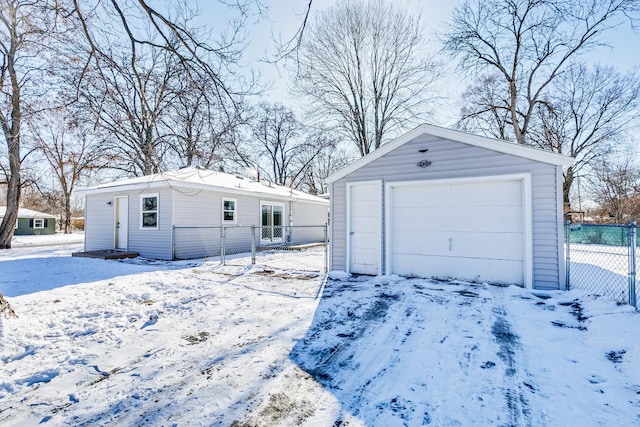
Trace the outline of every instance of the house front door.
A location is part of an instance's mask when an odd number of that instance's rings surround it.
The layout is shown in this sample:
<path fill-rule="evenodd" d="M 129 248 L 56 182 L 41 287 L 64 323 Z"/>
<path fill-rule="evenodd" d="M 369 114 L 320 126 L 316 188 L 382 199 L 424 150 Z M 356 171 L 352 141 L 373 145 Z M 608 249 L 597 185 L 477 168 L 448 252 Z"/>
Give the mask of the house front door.
<path fill-rule="evenodd" d="M 115 249 L 127 250 L 128 244 L 128 197 L 117 197 L 115 200 Z"/>

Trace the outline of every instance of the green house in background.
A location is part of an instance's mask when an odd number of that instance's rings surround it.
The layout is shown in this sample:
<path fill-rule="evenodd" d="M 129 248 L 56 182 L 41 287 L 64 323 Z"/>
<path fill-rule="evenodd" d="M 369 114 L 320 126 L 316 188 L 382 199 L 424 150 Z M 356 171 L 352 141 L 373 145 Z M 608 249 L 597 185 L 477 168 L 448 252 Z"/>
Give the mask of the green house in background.
<path fill-rule="evenodd" d="M 18 213 L 18 219 L 14 233 L 14 235 L 46 235 L 55 234 L 55 216 L 45 213 L 39 212 L 24 208 L 19 208 Z M 6 207 L 0 205 L 0 222 L 2 219 L 6 211 Z"/>

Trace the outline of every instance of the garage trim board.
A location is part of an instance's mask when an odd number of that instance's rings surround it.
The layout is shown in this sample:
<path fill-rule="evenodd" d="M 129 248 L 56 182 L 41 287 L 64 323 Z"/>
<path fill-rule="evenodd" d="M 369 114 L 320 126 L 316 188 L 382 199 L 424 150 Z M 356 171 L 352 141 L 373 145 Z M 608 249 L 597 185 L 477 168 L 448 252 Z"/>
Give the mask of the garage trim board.
<path fill-rule="evenodd" d="M 490 277 L 495 282 L 520 285 L 531 289 L 533 281 L 531 197 L 531 174 L 523 173 L 480 177 L 396 182 L 386 182 L 385 187 L 385 274 L 392 274 L 455 278 L 463 280 L 483 280 Z M 393 206 L 397 203 L 406 207 Z"/>

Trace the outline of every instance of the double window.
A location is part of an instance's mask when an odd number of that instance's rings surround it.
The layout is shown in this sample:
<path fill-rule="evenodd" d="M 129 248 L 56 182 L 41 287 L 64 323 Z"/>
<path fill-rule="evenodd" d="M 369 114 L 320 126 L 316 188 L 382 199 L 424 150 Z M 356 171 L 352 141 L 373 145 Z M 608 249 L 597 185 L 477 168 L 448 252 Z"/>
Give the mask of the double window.
<path fill-rule="evenodd" d="M 237 200 L 229 198 L 222 198 L 222 213 L 223 223 L 237 223 Z"/>
<path fill-rule="evenodd" d="M 141 229 L 158 229 L 158 207 L 159 205 L 158 200 L 159 198 L 157 193 L 155 194 L 147 194 L 141 195 Z"/>
<path fill-rule="evenodd" d="M 33 228 L 37 229 L 41 229 L 45 228 L 45 219 L 34 219 L 33 222 Z"/>

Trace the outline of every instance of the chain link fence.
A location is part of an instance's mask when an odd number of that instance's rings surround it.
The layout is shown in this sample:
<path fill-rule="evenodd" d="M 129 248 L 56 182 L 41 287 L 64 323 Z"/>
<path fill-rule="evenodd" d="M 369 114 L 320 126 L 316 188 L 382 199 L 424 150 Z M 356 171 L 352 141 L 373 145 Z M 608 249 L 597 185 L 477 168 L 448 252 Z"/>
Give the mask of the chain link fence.
<path fill-rule="evenodd" d="M 636 222 L 627 225 L 577 224 L 568 223 L 565 229 L 565 239 L 567 282 L 569 289 L 578 288 L 599 295 L 606 295 L 621 303 L 632 305 L 637 308 L 636 274 L 636 256 L 639 243 L 637 233 Z"/>
<path fill-rule="evenodd" d="M 306 226 L 229 226 L 207 227 L 186 227 L 174 226 L 173 231 L 173 258 L 177 260 L 211 257 L 220 257 L 221 264 L 232 265 L 258 264 L 269 268 L 326 273 L 328 268 L 328 238 L 327 225 L 310 225 Z"/>

